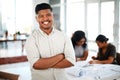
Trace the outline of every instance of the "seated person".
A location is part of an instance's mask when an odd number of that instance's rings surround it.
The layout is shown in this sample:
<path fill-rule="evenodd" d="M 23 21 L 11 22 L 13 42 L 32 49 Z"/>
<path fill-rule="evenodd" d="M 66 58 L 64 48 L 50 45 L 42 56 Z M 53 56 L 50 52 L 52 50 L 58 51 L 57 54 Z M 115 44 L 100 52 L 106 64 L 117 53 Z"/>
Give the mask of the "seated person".
<path fill-rule="evenodd" d="M 108 43 L 106 42 L 110 39 L 106 38 L 106 36 L 100 34 L 100 35 L 97 36 L 96 41 L 97 45 L 99 48 L 98 52 L 97 57 L 93 56 L 92 57 L 93 60 L 89 61 L 90 64 L 109 64 L 114 63 L 115 56 L 116 52 L 116 49 L 114 45 L 110 43 Z"/>
<path fill-rule="evenodd" d="M 71 39 L 72 41 L 73 46 L 75 51 L 76 61 L 86 60 L 88 56 L 88 49 L 86 41 L 87 41 L 85 35 L 86 34 L 82 31 L 78 30 L 79 31 L 75 31 Z"/>

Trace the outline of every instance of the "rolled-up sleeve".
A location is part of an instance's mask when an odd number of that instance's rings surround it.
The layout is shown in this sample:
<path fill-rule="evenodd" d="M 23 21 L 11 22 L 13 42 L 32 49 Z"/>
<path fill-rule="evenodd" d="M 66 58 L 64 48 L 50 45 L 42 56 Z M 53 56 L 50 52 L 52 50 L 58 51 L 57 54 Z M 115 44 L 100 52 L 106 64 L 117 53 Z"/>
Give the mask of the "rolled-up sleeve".
<path fill-rule="evenodd" d="M 40 57 L 40 55 L 36 44 L 35 39 L 32 34 L 29 38 L 27 38 L 25 45 L 25 49 L 27 56 L 28 60 L 30 63 L 31 67 L 33 67 L 33 65 Z"/>
<path fill-rule="evenodd" d="M 76 61 L 75 58 L 75 54 L 73 46 L 71 41 L 69 37 L 64 37 L 66 38 L 65 43 L 65 48 L 64 52 L 65 54 L 65 58 L 69 61 L 70 61 L 74 66 Z"/>

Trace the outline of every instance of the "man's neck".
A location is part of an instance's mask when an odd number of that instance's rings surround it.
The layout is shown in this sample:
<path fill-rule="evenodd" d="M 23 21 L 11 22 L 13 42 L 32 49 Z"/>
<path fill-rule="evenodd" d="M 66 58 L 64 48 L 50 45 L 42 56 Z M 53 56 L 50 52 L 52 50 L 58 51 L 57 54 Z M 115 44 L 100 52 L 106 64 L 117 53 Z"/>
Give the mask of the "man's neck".
<path fill-rule="evenodd" d="M 52 32 L 52 28 L 48 28 L 50 29 L 40 29 L 48 35 Z"/>

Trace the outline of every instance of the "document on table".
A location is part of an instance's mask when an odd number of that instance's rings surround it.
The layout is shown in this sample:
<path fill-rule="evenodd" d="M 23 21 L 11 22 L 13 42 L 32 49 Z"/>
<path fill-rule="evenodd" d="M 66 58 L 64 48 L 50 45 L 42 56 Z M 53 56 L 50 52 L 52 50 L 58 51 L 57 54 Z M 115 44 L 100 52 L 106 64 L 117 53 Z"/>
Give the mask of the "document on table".
<path fill-rule="evenodd" d="M 81 77 L 79 78 L 84 77 L 91 77 L 96 80 L 119 80 L 120 78 L 120 66 L 111 64 L 89 64 L 85 62 L 81 62 L 83 61 L 76 63 L 76 65 L 72 67 L 66 69 L 67 73 L 72 76 L 77 77 Z"/>

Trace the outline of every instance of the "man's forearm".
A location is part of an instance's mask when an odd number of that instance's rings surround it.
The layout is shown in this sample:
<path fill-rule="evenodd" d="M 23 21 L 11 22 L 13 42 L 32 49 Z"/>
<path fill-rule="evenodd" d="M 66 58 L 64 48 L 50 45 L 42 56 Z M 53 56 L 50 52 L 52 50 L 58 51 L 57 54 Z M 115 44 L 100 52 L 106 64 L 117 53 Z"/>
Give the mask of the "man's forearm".
<path fill-rule="evenodd" d="M 47 58 L 43 58 L 39 59 L 35 64 L 34 62 L 33 68 L 36 69 L 45 69 L 50 68 L 59 62 L 64 59 L 64 54 L 62 53 L 60 54 L 59 54 L 55 56 Z"/>
<path fill-rule="evenodd" d="M 55 65 L 54 64 L 53 68 L 66 68 L 74 65 L 66 59 L 63 59 L 63 60 L 59 62 Z"/>

